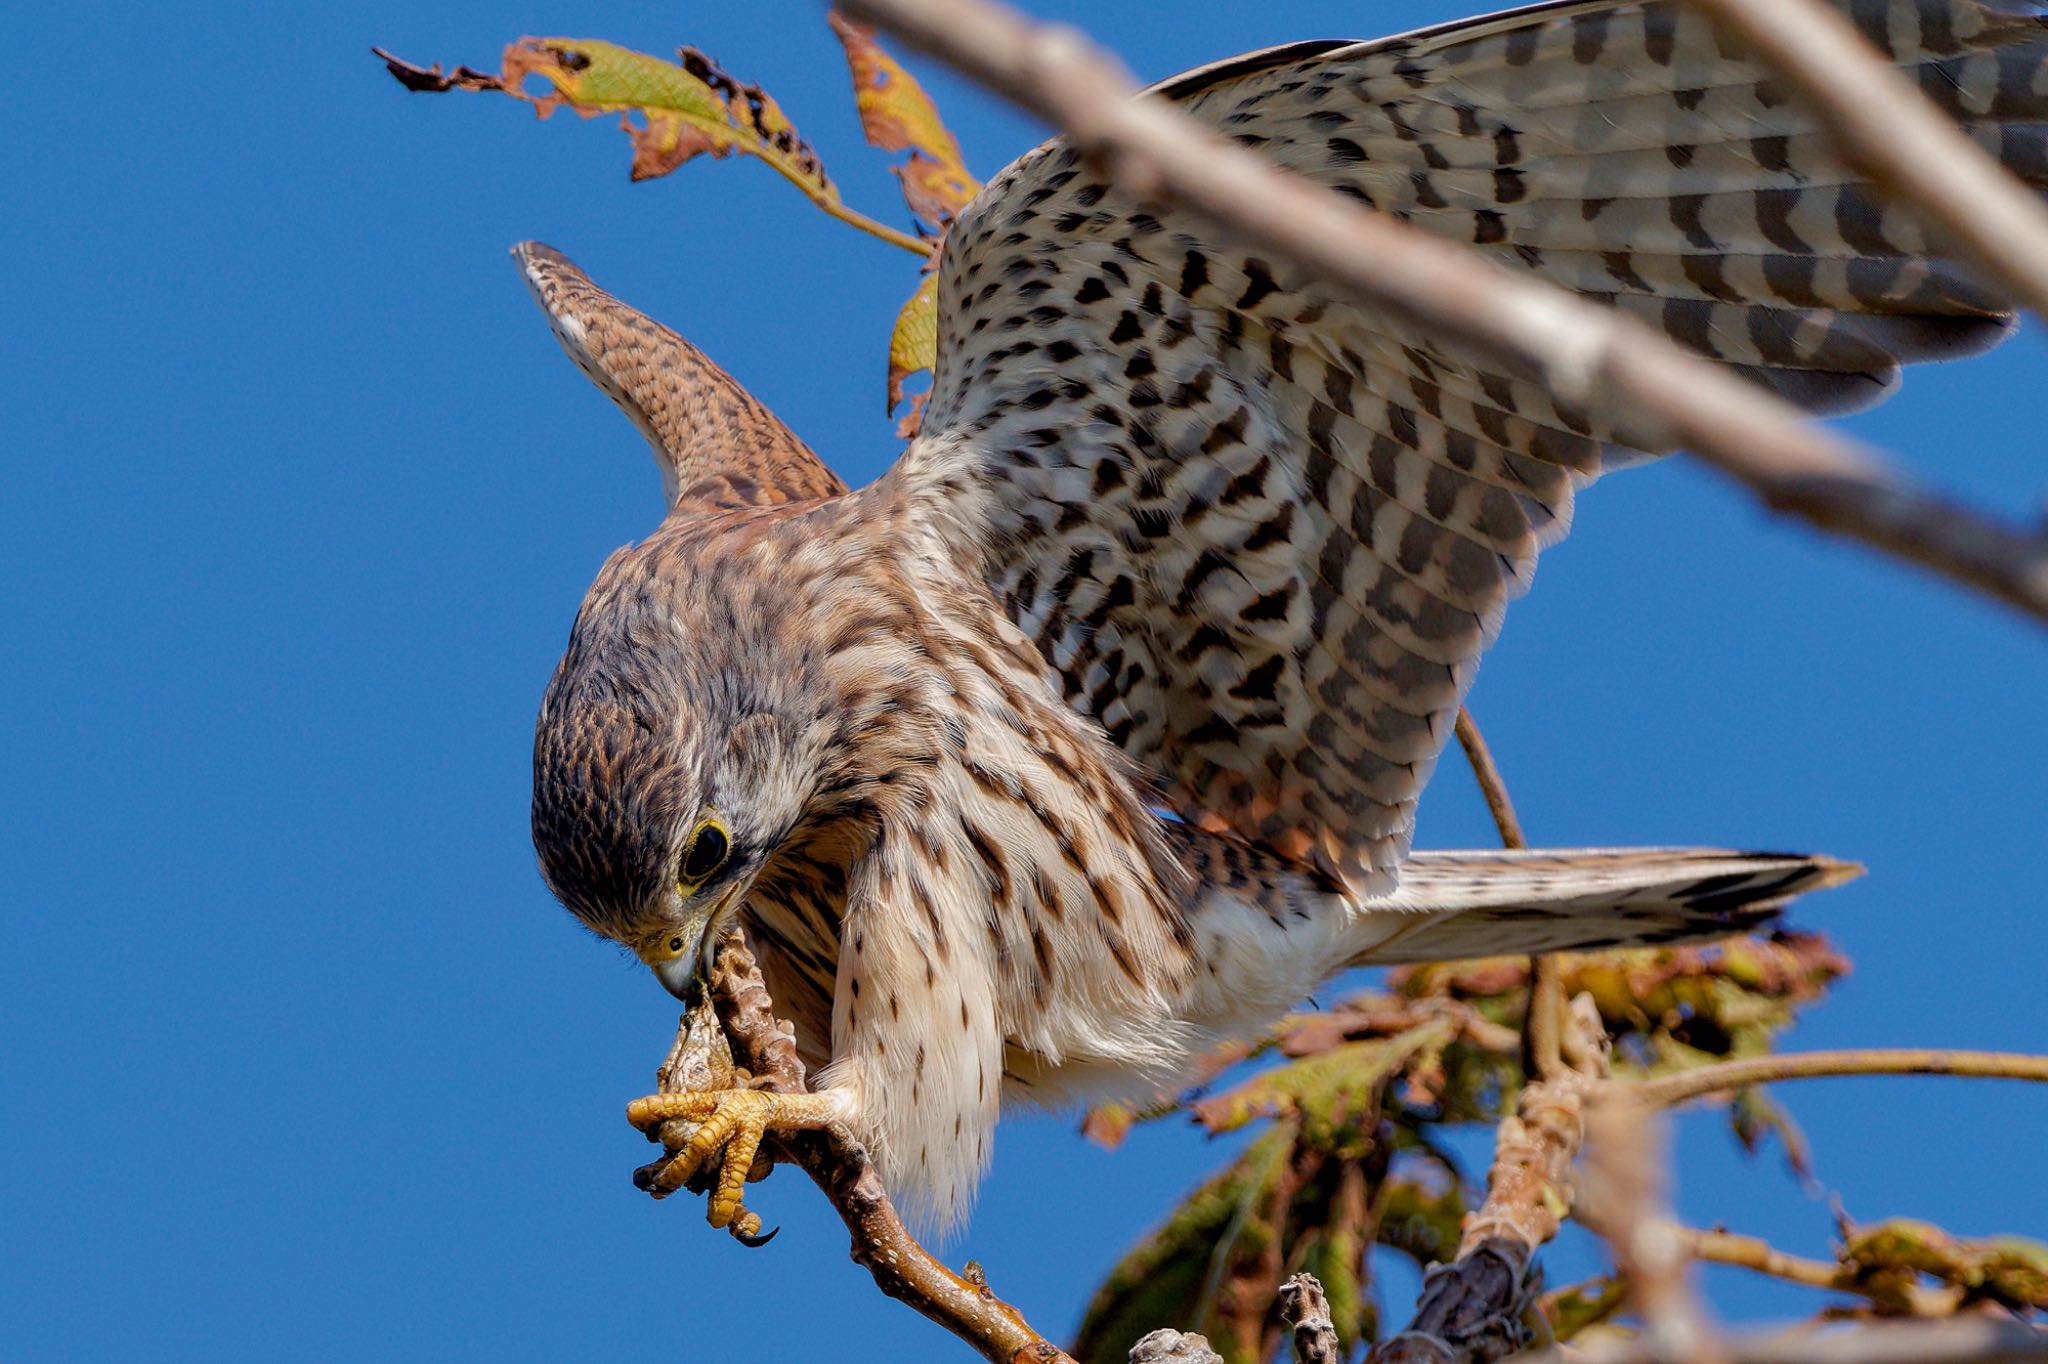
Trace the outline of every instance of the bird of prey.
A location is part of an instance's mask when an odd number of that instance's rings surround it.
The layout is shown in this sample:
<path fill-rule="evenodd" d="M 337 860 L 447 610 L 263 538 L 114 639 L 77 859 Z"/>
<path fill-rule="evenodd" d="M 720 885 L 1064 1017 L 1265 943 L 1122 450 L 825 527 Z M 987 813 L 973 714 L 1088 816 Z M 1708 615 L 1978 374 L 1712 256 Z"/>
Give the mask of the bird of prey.
<path fill-rule="evenodd" d="M 544 878 L 572 912 L 689 998 L 720 926 L 743 921 L 817 1084 L 815 1094 L 706 1093 L 662 1111 L 703 1120 L 687 1159 L 719 1172 L 711 1219 L 729 1223 L 762 1134 L 844 1122 L 868 1144 L 892 1192 L 931 1223 L 960 1217 L 988 1160 L 999 1108 L 1156 1091 L 1219 1041 L 1258 1029 L 1349 965 L 1697 939 L 1741 929 L 1855 869 L 1822 857 L 1688 849 L 1412 852 L 1413 814 L 1483 652 L 1590 481 L 1661 449 L 1656 434 L 1561 404 L 1538 386 L 1228 242 L 1170 206 L 1136 200 L 1059 139 L 996 175 L 950 229 L 939 266 L 939 359 L 921 430 L 886 475 L 854 492 L 697 349 L 598 289 L 559 253 L 530 243 L 514 253 L 564 347 L 642 429 L 667 476 L 667 517 L 601 568 L 543 701 L 536 734 L 533 833 Z M 1382 212 L 1639 318 L 1814 411 L 1867 406 L 1896 385 L 1901 362 L 1977 352 L 2010 333 L 2009 302 L 1931 251 L 1921 225 L 1841 164 L 1801 103 L 1683 3 L 1572 0 L 1379 41 L 1299 43 L 1201 68 L 1151 92 L 1290 168 Z M 1844 7 L 1865 35 L 2019 175 L 2048 180 L 2048 36 L 2039 4 L 2007 0 L 1858 0 Z"/>

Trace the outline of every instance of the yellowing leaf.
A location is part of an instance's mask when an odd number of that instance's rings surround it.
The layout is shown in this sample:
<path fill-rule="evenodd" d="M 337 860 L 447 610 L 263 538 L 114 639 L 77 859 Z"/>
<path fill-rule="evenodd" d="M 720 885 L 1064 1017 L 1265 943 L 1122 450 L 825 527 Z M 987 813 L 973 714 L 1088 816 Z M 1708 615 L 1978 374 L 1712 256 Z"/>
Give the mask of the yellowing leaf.
<path fill-rule="evenodd" d="M 911 375 L 935 367 L 937 351 L 937 276 L 928 272 L 899 312 L 890 340 L 887 386 L 887 411 L 893 413 L 901 400 L 903 381 Z M 919 394 L 900 434 L 907 437 L 914 434 L 924 395 Z"/>
<path fill-rule="evenodd" d="M 842 43 L 853 78 L 858 111 L 869 142 L 887 151 L 911 151 L 908 163 L 894 168 L 911 212 L 935 231 L 942 232 L 979 189 L 979 182 L 967 171 L 959 146 L 921 85 L 875 41 L 871 31 L 831 11 L 827 19 Z"/>
<path fill-rule="evenodd" d="M 411 90 L 437 92 L 453 89 L 496 91 L 532 104 L 542 118 L 565 106 L 587 118 L 617 112 L 633 144 L 632 176 L 636 181 L 665 175 L 701 152 L 720 158 L 736 151 L 768 163 L 829 214 L 925 258 L 930 255 L 930 242 L 871 220 L 845 205 L 816 154 L 771 97 L 759 87 L 738 82 L 701 52 L 685 46 L 674 63 L 599 40 L 525 37 L 505 48 L 501 73 L 495 75 L 460 66 L 445 76 L 438 65 L 424 69 L 377 50 L 394 76 Z M 545 91 L 527 89 L 535 78 L 546 83 Z"/>
<path fill-rule="evenodd" d="M 531 101 L 543 117 L 564 105 L 586 117 L 620 112 L 635 148 L 632 176 L 637 180 L 666 174 L 701 151 L 722 157 L 735 149 L 761 158 L 815 199 L 837 203 L 838 195 L 812 148 L 800 138 L 775 101 L 757 86 L 742 85 L 695 48 L 680 49 L 680 65 L 598 40 L 528 37 L 511 44 L 504 52 L 502 78 L 506 92 Z M 553 93 L 538 96 L 525 89 L 528 78 L 538 76 L 550 84 Z M 629 121 L 637 113 L 644 127 Z"/>

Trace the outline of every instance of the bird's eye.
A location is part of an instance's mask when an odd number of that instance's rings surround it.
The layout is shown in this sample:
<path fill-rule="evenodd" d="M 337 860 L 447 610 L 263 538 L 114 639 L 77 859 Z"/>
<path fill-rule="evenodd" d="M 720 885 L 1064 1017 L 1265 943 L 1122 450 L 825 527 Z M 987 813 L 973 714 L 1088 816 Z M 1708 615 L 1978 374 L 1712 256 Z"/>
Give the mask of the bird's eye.
<path fill-rule="evenodd" d="M 700 883 L 715 873 L 726 861 L 730 847 L 728 838 L 723 828 L 714 821 L 707 820 L 699 825 L 693 833 L 682 859 L 681 874 L 683 880 L 690 884 Z"/>

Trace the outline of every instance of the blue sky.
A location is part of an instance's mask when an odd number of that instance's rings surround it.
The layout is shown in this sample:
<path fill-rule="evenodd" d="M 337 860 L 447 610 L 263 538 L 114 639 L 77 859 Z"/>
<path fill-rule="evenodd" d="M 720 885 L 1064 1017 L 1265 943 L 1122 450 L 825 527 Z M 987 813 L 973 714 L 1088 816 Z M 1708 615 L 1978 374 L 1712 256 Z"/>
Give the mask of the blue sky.
<path fill-rule="evenodd" d="M 531 717 L 582 591 L 606 552 L 656 523 L 660 484 L 638 436 L 560 356 L 504 252 L 538 236 L 706 348 L 858 484 L 896 452 L 881 410 L 885 335 L 915 262 L 815 214 L 764 166 L 706 163 L 633 187 L 616 133 L 479 97 L 408 97 L 366 51 L 486 65 L 520 32 L 594 35 L 657 51 L 689 41 L 777 94 L 857 205 L 903 222 L 882 157 L 861 145 L 835 43 L 812 7 L 373 3 L 336 6 L 31 6 L 11 26 L 42 75 L 17 74 L 8 118 L 12 195 L 0 225 L 10 322 L 0 389 L 10 484 L 0 506 L 9 915 L 0 1038 L 0 1352 L 11 1361 L 220 1358 L 534 1360 L 616 1353 L 797 1358 L 858 1334 L 905 1360 L 966 1358 L 964 1349 L 874 1292 L 818 1194 L 787 1172 L 752 1196 L 782 1237 L 752 1254 L 704 1227 L 694 1202 L 647 1203 L 625 1178 L 647 1150 L 620 1117 L 663 1055 L 675 1013 L 647 973 L 573 927 L 537 880 L 525 828 Z M 1915 573 L 1772 519 L 1707 473 L 1675 460 L 1603 483 L 1487 662 L 1473 700 L 1537 842 L 1795 844 L 1867 861 L 1871 876 L 1801 908 L 1856 959 L 1857 973 L 1795 1035 L 1797 1046 L 1924 1043 L 2048 1050 L 2039 981 L 2048 655 L 2038 629 Z M 1869 1080 L 1782 1089 L 1812 1138 L 1822 1179 L 1858 1218 L 1923 1215 L 1965 1232 L 2048 1232 L 2039 1156 L 2048 1092 L 1986 1082 Z M 1224 1151 L 1168 1124 L 1107 1155 L 1058 1118 L 1006 1121 L 966 1254 L 1046 1331 L 1064 1336 L 1102 1270 Z M 1992 357 L 1915 374 L 1893 405 L 1853 424 L 1928 480 L 2018 517 L 2041 510 L 2040 397 L 2048 356 L 2030 333 Z M 1455 15 L 1455 3 L 1146 4 L 1038 6 L 1089 24 L 1147 78 L 1290 37 L 1375 34 Z M 1683 1211 L 1824 1254 L 1830 1209 L 1701 1115 L 1680 1125 Z M 1040 132 L 939 75 L 932 80 L 976 170 L 989 174 Z M 1422 808 L 1424 846 L 1486 845 L 1492 833 L 1468 778 L 1449 761 Z M 1729 1273 L 1713 1283 L 1730 1316 L 1789 1314 L 1810 1299 Z M 1591 1263 L 1571 1239 L 1552 1260 L 1557 1283 Z"/>

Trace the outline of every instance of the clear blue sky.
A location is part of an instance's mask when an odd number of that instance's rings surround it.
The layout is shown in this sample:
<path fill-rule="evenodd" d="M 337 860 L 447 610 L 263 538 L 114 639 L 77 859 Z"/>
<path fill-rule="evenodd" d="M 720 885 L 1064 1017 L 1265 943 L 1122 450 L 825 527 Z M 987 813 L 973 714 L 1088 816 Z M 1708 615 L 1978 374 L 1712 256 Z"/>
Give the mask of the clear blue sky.
<path fill-rule="evenodd" d="M 904 221 L 882 158 L 860 144 L 835 43 L 811 6 L 375 3 L 335 6 L 30 6 L 14 16 L 5 249 L 7 490 L 0 503 L 8 914 L 0 1011 L 0 1350 L 7 1360 L 749 1358 L 812 1356 L 858 1330 L 902 1360 L 966 1358 L 961 1347 L 874 1292 L 818 1194 L 787 1172 L 753 1195 L 782 1238 L 754 1254 L 702 1226 L 698 1203 L 649 1204 L 626 1181 L 647 1150 L 620 1117 L 665 1050 L 675 1011 L 647 973 L 573 927 L 536 878 L 526 828 L 531 717 L 582 591 L 606 552 L 656 523 L 660 485 L 640 439 L 559 355 L 504 252 L 538 236 L 707 348 L 857 484 L 895 454 L 881 411 L 885 333 L 915 264 L 816 215 L 764 166 L 706 163 L 636 188 L 616 133 L 481 97 L 407 96 L 366 51 L 486 65 L 520 32 L 598 35 L 655 51 L 694 42 L 779 96 L 857 205 Z M 1602 484 L 1486 665 L 1473 699 L 1538 841 L 1799 845 L 1866 860 L 1870 877 L 1802 908 L 1856 959 L 1856 975 L 1794 1037 L 1799 1046 L 1921 1042 L 2048 1050 L 2040 987 L 2048 655 L 2041 633 L 1987 604 L 1781 522 L 1682 461 Z M 1992 1082 L 1875 1080 L 1786 1087 L 1827 1181 L 1856 1216 L 1925 1215 L 1967 1232 L 2048 1232 L 2048 1093 Z M 1045 1330 L 1064 1335 L 1103 1269 L 1223 1152 L 1175 1125 L 1143 1132 L 1115 1156 L 1082 1144 L 1065 1119 L 1007 1121 L 976 1221 L 962 1245 Z M 2043 345 L 2028 334 L 1994 357 L 1914 375 L 1898 402 L 1855 424 L 1930 480 L 2018 516 L 2041 507 Z M 1258 4 L 1065 5 L 1150 77 L 1290 37 L 1373 34 L 1454 15 L 1457 0 Z M 1830 1215 L 1772 1160 L 1734 1156 L 1715 1116 L 1690 1118 L 1681 1139 L 1684 1211 L 1821 1253 Z M 976 170 L 991 172 L 1040 133 L 949 79 L 933 79 Z M 1486 845 L 1491 831 L 1467 778 L 1449 761 L 1421 811 L 1423 845 Z M 1734 1276 L 1716 1282 L 1732 1315 L 1787 1313 L 1809 1300 Z M 1559 1283 L 1589 1263 L 1571 1243 L 1553 1261 Z"/>

